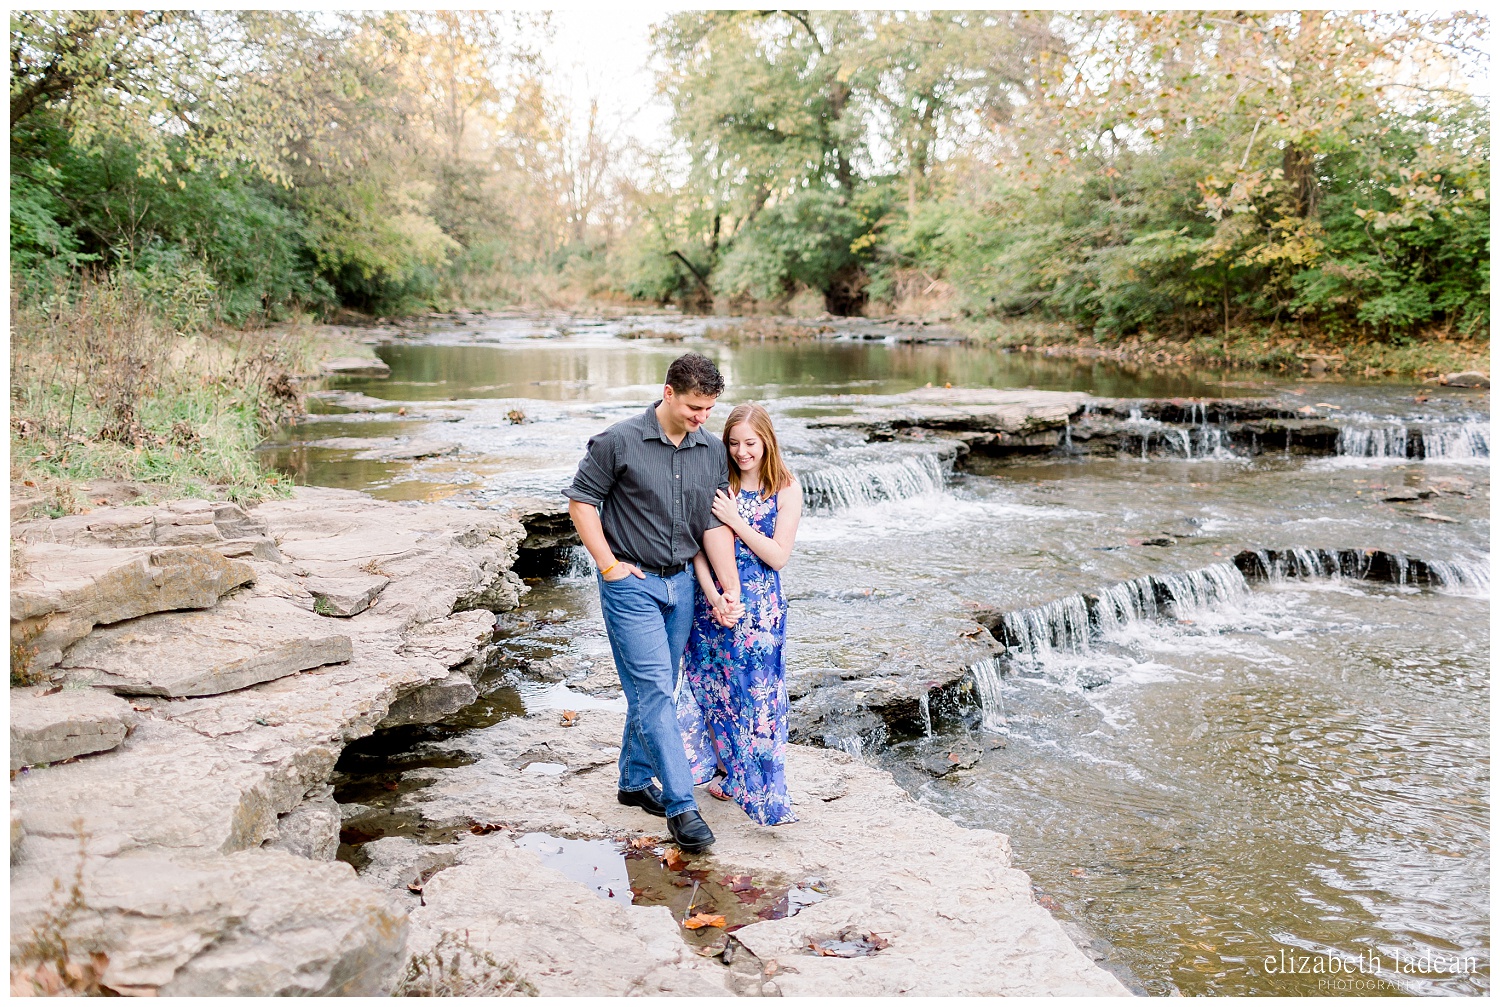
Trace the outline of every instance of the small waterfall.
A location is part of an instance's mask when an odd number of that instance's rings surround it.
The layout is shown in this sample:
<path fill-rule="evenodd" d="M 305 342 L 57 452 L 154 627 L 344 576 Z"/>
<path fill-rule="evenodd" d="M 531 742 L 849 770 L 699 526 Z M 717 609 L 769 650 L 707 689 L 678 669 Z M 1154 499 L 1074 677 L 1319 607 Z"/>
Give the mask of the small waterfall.
<path fill-rule="evenodd" d="M 1384 425 L 1378 426 L 1346 425 L 1340 427 L 1337 444 L 1337 455 L 1349 457 L 1380 458 L 1408 458 L 1410 447 L 1407 428 L 1403 425 Z"/>
<path fill-rule="evenodd" d="M 1488 560 L 1465 558 L 1440 561 L 1415 559 L 1402 554 L 1375 550 L 1293 549 L 1244 551 L 1235 557 L 1235 566 L 1246 576 L 1276 584 L 1292 579 L 1346 579 L 1389 582 L 1400 586 L 1429 587 L 1453 593 L 1487 596 L 1489 588 Z"/>
<path fill-rule="evenodd" d="M 588 552 L 582 545 L 570 547 L 567 551 L 566 558 L 566 564 L 562 573 L 562 579 L 572 581 L 593 579 L 594 565 Z"/>
<path fill-rule="evenodd" d="M 923 722 L 924 732 L 924 736 L 929 738 L 933 736 L 933 729 L 930 702 L 930 695 L 928 691 L 922 691 L 919 696 L 919 706 Z"/>
<path fill-rule="evenodd" d="M 1014 651 L 1034 660 L 1043 659 L 1055 650 L 1087 651 L 1090 634 L 1090 622 L 1087 604 L 1081 594 L 1053 601 L 1037 607 L 1006 613 L 1001 619 L 1001 639 Z"/>
<path fill-rule="evenodd" d="M 1234 564 L 1225 562 L 1185 573 L 1149 578 L 1163 589 L 1170 599 L 1174 616 L 1181 619 L 1199 616 L 1210 610 L 1223 607 L 1248 595 L 1249 587 L 1243 575 Z"/>
<path fill-rule="evenodd" d="M 971 666 L 968 670 L 974 681 L 975 689 L 980 701 L 982 715 L 981 728 L 993 733 L 1008 733 L 1008 723 L 1002 693 L 1002 669 L 1001 660 L 997 658 L 988 658 Z"/>
<path fill-rule="evenodd" d="M 1427 565 L 1432 577 L 1437 580 L 1440 587 L 1451 592 L 1487 596 L 1489 592 L 1490 577 L 1488 560 L 1457 559 L 1448 561 L 1428 561 Z"/>
<path fill-rule="evenodd" d="M 1489 423 L 1476 421 L 1431 425 L 1423 430 L 1423 457 L 1430 459 L 1471 459 L 1488 458 L 1490 454 L 1488 443 Z"/>
<path fill-rule="evenodd" d="M 1244 576 L 1236 564 L 1226 562 L 1187 572 L 1138 578 L 1106 587 L 1094 594 L 1078 594 L 1000 616 L 996 635 L 1016 657 L 1039 663 L 1055 652 L 1088 653 L 1094 638 L 1169 614 L 1180 620 L 1194 620 L 1204 613 L 1231 604 L 1248 595 L 1249 589 Z"/>
<path fill-rule="evenodd" d="M 863 740 L 858 734 L 849 736 L 840 737 L 837 741 L 838 748 L 858 760 L 864 761 L 864 745 Z"/>
<path fill-rule="evenodd" d="M 945 463 L 937 452 L 927 451 L 883 460 L 851 459 L 843 464 L 828 464 L 798 469 L 797 474 L 809 509 L 839 510 L 872 505 L 885 501 L 909 499 L 942 490 L 946 482 Z"/>
<path fill-rule="evenodd" d="M 1337 455 L 1345 457 L 1366 458 L 1464 460 L 1489 458 L 1488 438 L 1489 426 L 1487 421 L 1467 420 L 1463 421 L 1423 423 L 1409 426 L 1401 423 L 1349 423 L 1340 427 L 1337 444 Z"/>
<path fill-rule="evenodd" d="M 1188 408 L 1189 425 L 1178 426 L 1144 416 L 1140 408 L 1132 408 L 1126 424 L 1141 438 L 1140 458 L 1147 459 L 1154 444 L 1167 452 L 1189 460 L 1209 458 L 1221 459 L 1235 457 L 1228 444 L 1225 430 L 1208 422 L 1207 408 L 1202 403 L 1194 403 Z"/>

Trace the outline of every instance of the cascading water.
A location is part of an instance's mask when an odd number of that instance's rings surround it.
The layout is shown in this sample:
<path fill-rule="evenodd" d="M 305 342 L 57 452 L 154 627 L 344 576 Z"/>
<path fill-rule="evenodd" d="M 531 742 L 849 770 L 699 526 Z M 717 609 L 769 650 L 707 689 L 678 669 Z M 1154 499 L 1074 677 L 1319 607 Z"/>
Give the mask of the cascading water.
<path fill-rule="evenodd" d="M 1424 458 L 1452 460 L 1489 458 L 1490 454 L 1488 442 L 1489 426 L 1487 422 L 1465 421 L 1460 423 L 1451 423 L 1431 426 L 1424 429 L 1423 434 Z"/>
<path fill-rule="evenodd" d="M 793 467 L 802 486 L 807 507 L 812 510 L 841 510 L 872 505 L 885 501 L 909 499 L 940 491 L 946 483 L 946 466 L 938 452 L 919 452 L 892 459 L 869 455 L 839 459 L 795 459 Z"/>
<path fill-rule="evenodd" d="M 1088 650 L 1090 635 L 1090 619 L 1087 605 L 1082 594 L 1051 601 L 1045 605 L 1004 614 L 1001 621 L 1001 638 L 1016 656 L 1036 661 L 1044 658 L 1057 650 L 1080 652 Z"/>
<path fill-rule="evenodd" d="M 1468 460 L 1489 458 L 1488 422 L 1472 420 L 1421 423 L 1417 424 L 1364 422 L 1351 418 L 1350 422 L 1340 426 L 1337 444 L 1337 454 L 1343 457 L 1385 459 Z"/>
<path fill-rule="evenodd" d="M 1003 669 L 999 658 L 990 658 L 973 664 L 968 670 L 972 678 L 980 704 L 982 729 L 994 733 L 1007 733 L 1008 724 L 1003 697 Z"/>
<path fill-rule="evenodd" d="M 1407 429 L 1404 425 L 1383 425 L 1379 426 L 1345 425 L 1339 428 L 1337 451 L 1339 456 L 1378 458 L 1406 458 L 1410 448 Z"/>
<path fill-rule="evenodd" d="M 1095 594 L 1078 594 L 1001 616 L 998 634 L 1014 657 L 1033 662 L 1043 661 L 1054 652 L 1088 653 L 1093 641 L 1106 634 L 1169 614 L 1179 619 L 1195 618 L 1212 609 L 1224 607 L 1248 595 L 1249 589 L 1245 577 L 1233 563 L 1219 563 L 1202 569 L 1166 575 L 1144 577 L 1106 587 Z"/>
<path fill-rule="evenodd" d="M 594 565 L 588 552 L 583 546 L 573 546 L 568 549 L 566 556 L 566 564 L 561 575 L 564 580 L 575 582 L 582 580 L 591 580 L 594 572 Z"/>
<path fill-rule="evenodd" d="M 1400 586 L 1429 587 L 1450 593 L 1484 597 L 1489 592 L 1488 561 L 1462 557 L 1448 560 L 1423 560 L 1377 550 L 1335 550 L 1304 548 L 1245 551 L 1234 562 L 1245 575 L 1276 584 L 1292 579 L 1341 579 L 1386 581 Z"/>

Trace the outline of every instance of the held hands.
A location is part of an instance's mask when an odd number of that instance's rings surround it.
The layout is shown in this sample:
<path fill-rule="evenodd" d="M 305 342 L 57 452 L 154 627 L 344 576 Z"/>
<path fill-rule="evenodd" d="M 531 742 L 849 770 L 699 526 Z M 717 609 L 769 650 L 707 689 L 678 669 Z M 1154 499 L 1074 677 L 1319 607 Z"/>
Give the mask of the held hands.
<path fill-rule="evenodd" d="M 716 599 L 711 601 L 711 616 L 721 627 L 730 628 L 738 623 L 745 613 L 744 607 L 737 597 L 732 597 L 725 595 L 721 595 Z"/>
<path fill-rule="evenodd" d="M 712 506 L 712 514 L 725 525 L 743 538 L 743 531 L 749 527 L 740 513 L 735 501 L 722 490 L 716 490 Z"/>

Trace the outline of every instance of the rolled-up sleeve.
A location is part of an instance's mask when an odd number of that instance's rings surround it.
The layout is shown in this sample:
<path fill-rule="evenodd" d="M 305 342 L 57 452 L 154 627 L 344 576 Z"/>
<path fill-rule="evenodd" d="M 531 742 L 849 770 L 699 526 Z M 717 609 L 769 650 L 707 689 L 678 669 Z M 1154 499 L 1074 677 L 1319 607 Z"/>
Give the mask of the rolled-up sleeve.
<path fill-rule="evenodd" d="M 728 467 L 728 459 L 727 452 L 720 450 L 716 452 L 718 462 L 716 489 L 729 494 Z M 723 522 L 710 512 L 706 528 L 710 529 L 724 526 Z"/>
<path fill-rule="evenodd" d="M 615 484 L 616 454 L 616 437 L 608 430 L 591 438 L 571 485 L 562 492 L 570 499 L 599 508 Z"/>

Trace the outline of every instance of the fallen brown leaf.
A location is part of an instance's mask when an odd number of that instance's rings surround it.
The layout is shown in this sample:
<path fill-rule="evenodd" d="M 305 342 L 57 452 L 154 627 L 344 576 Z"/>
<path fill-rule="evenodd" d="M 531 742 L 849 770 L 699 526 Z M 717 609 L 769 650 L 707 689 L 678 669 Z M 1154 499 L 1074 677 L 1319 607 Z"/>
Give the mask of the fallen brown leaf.
<path fill-rule="evenodd" d="M 890 941 L 873 932 L 867 935 L 867 940 L 875 950 L 884 950 L 890 946 Z"/>
<path fill-rule="evenodd" d="M 725 924 L 725 917 L 721 915 L 712 915 L 700 912 L 684 922 L 683 926 L 688 929 L 696 930 L 705 927 L 715 927 L 722 928 Z"/>
<path fill-rule="evenodd" d="M 683 869 L 686 865 L 686 861 L 681 852 L 676 846 L 668 846 L 661 859 L 663 864 L 668 870 L 677 871 Z"/>
<path fill-rule="evenodd" d="M 954 753 L 947 753 L 947 759 L 950 763 L 957 764 L 962 762 L 962 758 Z"/>
<path fill-rule="evenodd" d="M 635 837 L 628 842 L 631 849 L 639 850 L 654 847 L 659 841 L 659 837 L 649 836 Z"/>

